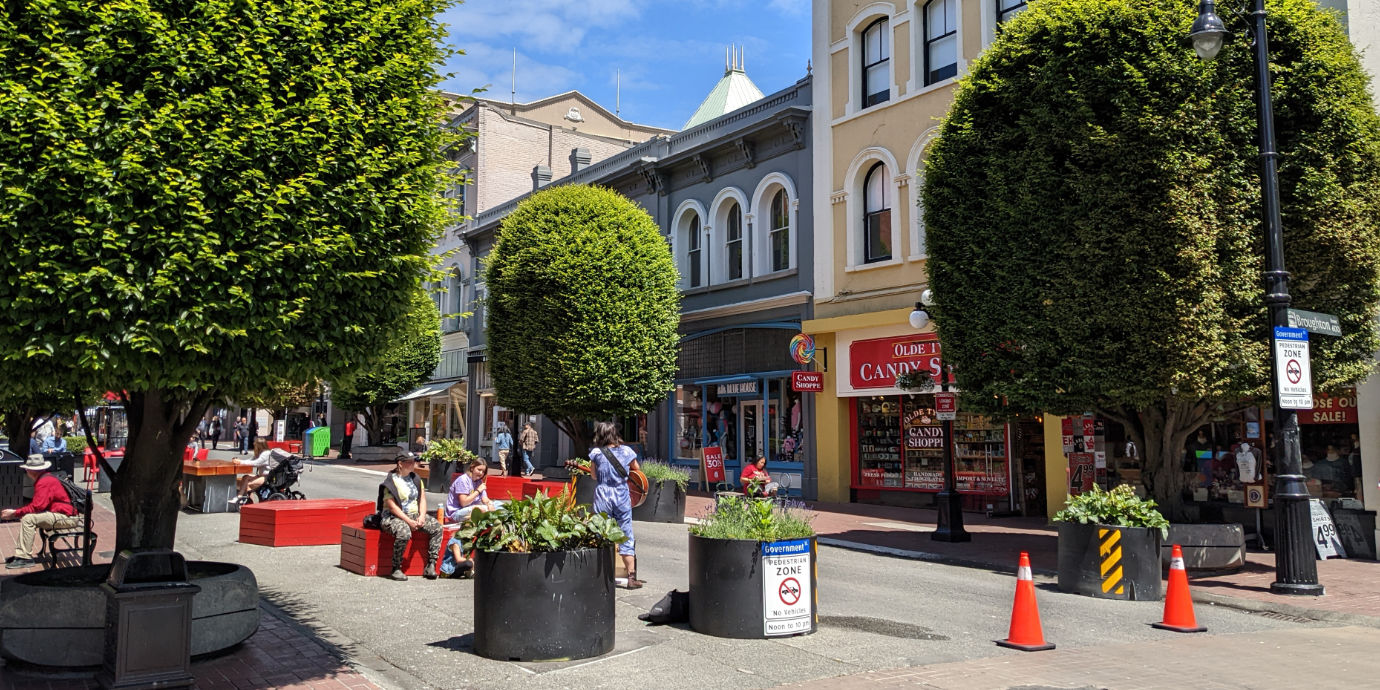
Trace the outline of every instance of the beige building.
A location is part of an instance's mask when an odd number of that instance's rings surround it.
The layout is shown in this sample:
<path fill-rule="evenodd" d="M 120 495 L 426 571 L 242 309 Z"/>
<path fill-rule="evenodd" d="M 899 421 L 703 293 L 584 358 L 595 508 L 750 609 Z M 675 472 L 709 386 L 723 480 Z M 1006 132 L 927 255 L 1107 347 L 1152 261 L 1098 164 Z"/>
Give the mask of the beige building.
<path fill-rule="evenodd" d="M 814 0 L 812 46 L 815 69 L 814 181 L 816 318 L 804 323 L 804 331 L 815 338 L 826 391 L 816 395 L 820 500 L 873 502 L 903 505 L 929 505 L 942 483 L 941 448 L 933 395 L 907 395 L 896 384 L 897 375 L 912 369 L 929 369 L 941 359 L 933 325 L 912 328 L 908 317 L 926 287 L 924 221 L 917 205 L 927 151 L 950 104 L 957 79 L 966 73 L 970 62 L 990 43 L 1000 23 L 1026 8 L 1019 0 Z M 969 509 L 1044 513 L 1043 499 L 1023 498 L 1021 458 L 1028 454 L 1042 463 L 1043 443 L 1039 423 L 1000 425 L 959 412 L 955 433 L 959 462 L 958 486 Z"/>

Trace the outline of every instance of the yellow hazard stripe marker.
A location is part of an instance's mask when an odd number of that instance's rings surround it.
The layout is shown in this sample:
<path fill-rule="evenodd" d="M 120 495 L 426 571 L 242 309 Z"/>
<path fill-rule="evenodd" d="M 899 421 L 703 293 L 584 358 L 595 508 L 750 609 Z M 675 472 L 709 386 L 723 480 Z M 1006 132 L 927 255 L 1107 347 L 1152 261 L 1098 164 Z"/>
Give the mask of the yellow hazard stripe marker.
<path fill-rule="evenodd" d="M 1116 595 L 1124 594 L 1123 571 L 1121 564 L 1122 550 L 1119 544 L 1121 531 L 1113 529 L 1099 529 L 1099 536 L 1100 544 L 1099 553 L 1102 558 L 1100 566 L 1100 573 L 1102 577 L 1101 589 L 1105 593 L 1115 590 Z"/>

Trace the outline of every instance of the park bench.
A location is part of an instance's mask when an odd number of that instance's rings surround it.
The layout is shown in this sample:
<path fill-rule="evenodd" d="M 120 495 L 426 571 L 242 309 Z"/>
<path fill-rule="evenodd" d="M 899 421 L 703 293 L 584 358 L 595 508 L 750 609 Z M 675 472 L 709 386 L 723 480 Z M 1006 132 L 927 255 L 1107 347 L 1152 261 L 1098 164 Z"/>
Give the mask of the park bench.
<path fill-rule="evenodd" d="M 241 506 L 239 511 L 240 517 L 239 542 L 244 543 L 271 546 L 331 545 L 341 543 L 341 524 L 360 524 L 365 516 L 375 511 L 375 503 L 353 499 L 330 498 L 324 499 L 273 501 Z"/>

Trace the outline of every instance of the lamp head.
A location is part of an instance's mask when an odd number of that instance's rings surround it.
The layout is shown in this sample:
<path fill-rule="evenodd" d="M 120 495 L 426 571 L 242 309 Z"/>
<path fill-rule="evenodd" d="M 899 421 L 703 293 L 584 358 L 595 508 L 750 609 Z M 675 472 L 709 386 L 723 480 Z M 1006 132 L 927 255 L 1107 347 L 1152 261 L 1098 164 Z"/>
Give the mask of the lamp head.
<path fill-rule="evenodd" d="M 921 293 L 920 300 L 920 304 L 927 306 L 932 306 L 934 303 L 934 294 L 932 289 L 926 289 Z"/>
<path fill-rule="evenodd" d="M 914 309 L 909 316 L 909 322 L 912 327 L 916 329 L 923 329 L 928 325 L 930 318 L 929 314 L 923 309 L 923 305 L 917 301 Z"/>
<path fill-rule="evenodd" d="M 1215 14 L 1215 5 L 1213 0 L 1201 0 L 1199 7 L 1199 14 L 1192 25 L 1185 42 L 1192 47 L 1200 58 L 1206 61 L 1210 61 L 1216 57 L 1224 42 L 1230 35 L 1221 19 Z"/>

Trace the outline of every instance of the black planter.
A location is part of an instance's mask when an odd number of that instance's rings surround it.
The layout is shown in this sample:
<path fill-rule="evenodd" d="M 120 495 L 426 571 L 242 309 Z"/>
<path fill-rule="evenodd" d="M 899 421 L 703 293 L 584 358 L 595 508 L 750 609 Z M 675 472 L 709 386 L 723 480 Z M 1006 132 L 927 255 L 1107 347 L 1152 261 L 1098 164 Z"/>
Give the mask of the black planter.
<path fill-rule="evenodd" d="M 768 577 L 762 557 L 763 543 L 754 541 L 701 538 L 692 534 L 689 538 L 689 581 L 690 595 L 689 618 L 692 629 L 703 634 L 729 638 L 753 639 L 814 633 L 818 626 L 816 567 L 817 544 L 814 537 L 801 541 L 808 541 L 808 567 L 804 567 L 805 572 L 795 573 L 802 581 L 808 578 L 808 620 L 806 628 L 768 632 L 768 618 L 764 605 L 764 581 Z"/>
<path fill-rule="evenodd" d="M 104 467 L 101 467 L 99 473 L 97 481 L 97 492 L 105 493 L 111 491 L 111 484 L 113 479 L 109 473 L 105 471 Z M 106 455 L 106 461 L 114 471 L 118 472 L 123 461 L 123 455 L 113 457 Z"/>
<path fill-rule="evenodd" d="M 588 658 L 605 654 L 613 649 L 615 641 L 613 546 L 603 548 L 547 553 L 479 552 L 476 556 L 474 595 L 474 651 L 481 656 L 504 661 L 556 661 Z"/>
<path fill-rule="evenodd" d="M 428 492 L 447 493 L 459 463 L 453 460 L 442 460 L 429 463 L 430 476 L 426 483 Z"/>
<path fill-rule="evenodd" d="M 653 483 L 643 504 L 632 510 L 632 519 L 636 521 L 671 523 L 684 523 L 686 504 L 686 493 L 672 480 L 670 481 L 660 481 Z"/>
<path fill-rule="evenodd" d="M 1160 533 L 1159 529 L 1058 522 L 1058 586 L 1061 591 L 1077 593 L 1100 598 L 1127 600 L 1159 600 L 1163 596 L 1159 556 Z"/>
<path fill-rule="evenodd" d="M 595 489 L 597 483 L 593 475 L 583 474 L 573 474 L 572 479 L 574 491 L 575 504 L 592 508 L 595 496 Z"/>

